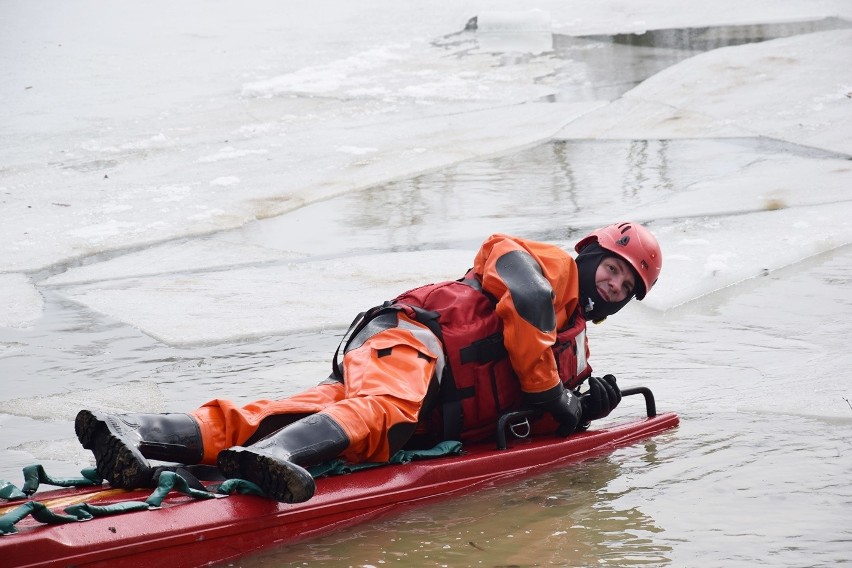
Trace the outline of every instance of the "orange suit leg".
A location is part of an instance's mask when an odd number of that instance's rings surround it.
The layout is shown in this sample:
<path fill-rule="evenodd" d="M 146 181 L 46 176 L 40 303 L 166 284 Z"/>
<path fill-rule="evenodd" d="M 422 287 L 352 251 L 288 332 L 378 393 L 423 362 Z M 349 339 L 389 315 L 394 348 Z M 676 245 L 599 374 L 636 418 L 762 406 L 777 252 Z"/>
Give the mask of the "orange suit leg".
<path fill-rule="evenodd" d="M 229 400 L 217 399 L 208 402 L 191 414 L 199 424 L 201 432 L 203 452 L 202 463 L 215 465 L 217 456 L 221 450 L 234 446 L 243 445 L 257 430 L 263 420 L 271 416 L 286 414 L 302 415 L 316 413 L 332 405 L 344 397 L 344 386 L 337 382 L 328 381 L 286 399 L 276 400 L 259 400 L 242 407 Z"/>
<path fill-rule="evenodd" d="M 443 363 L 443 353 L 436 353 L 437 339 L 426 327 L 400 313 L 398 317 L 401 326 L 380 331 L 368 339 L 360 346 L 346 352 L 343 359 L 345 394 L 343 399 L 321 411 L 330 416 L 344 429 L 350 440 L 350 447 L 341 455 L 351 462 L 385 462 L 414 431 L 430 384 L 434 377 L 438 356 Z M 394 439 L 389 434 L 394 427 L 402 433 Z"/>

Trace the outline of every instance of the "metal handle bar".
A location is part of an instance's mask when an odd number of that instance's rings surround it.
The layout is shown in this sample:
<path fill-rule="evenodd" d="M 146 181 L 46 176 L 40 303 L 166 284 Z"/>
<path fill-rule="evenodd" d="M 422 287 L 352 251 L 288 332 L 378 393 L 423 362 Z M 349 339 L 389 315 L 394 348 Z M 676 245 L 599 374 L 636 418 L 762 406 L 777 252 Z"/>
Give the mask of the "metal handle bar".
<path fill-rule="evenodd" d="M 531 409 L 524 409 L 503 414 L 498 420 L 497 429 L 497 449 L 507 449 L 507 440 L 506 429 L 509 424 L 517 420 L 532 418 L 539 416 L 542 411 Z M 621 389 L 622 397 L 642 394 L 645 400 L 646 408 L 646 413 L 649 418 L 657 415 L 654 396 L 651 390 L 646 387 L 639 386 Z"/>
<path fill-rule="evenodd" d="M 633 387 L 621 389 L 622 396 L 629 396 L 638 394 L 642 394 L 645 400 L 647 417 L 655 417 L 657 414 L 654 396 L 651 390 L 647 387 L 640 386 L 638 387 Z"/>

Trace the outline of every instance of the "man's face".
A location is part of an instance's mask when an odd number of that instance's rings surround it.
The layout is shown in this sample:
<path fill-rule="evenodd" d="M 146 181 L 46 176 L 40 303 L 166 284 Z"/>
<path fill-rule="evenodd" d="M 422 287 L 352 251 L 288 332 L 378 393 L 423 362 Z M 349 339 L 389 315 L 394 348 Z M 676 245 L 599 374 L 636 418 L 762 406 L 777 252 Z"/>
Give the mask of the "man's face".
<path fill-rule="evenodd" d="M 619 257 L 607 256 L 599 264 L 595 276 L 595 283 L 598 293 L 606 302 L 615 303 L 622 302 L 633 294 L 635 287 L 635 277 L 633 271 L 628 263 Z"/>

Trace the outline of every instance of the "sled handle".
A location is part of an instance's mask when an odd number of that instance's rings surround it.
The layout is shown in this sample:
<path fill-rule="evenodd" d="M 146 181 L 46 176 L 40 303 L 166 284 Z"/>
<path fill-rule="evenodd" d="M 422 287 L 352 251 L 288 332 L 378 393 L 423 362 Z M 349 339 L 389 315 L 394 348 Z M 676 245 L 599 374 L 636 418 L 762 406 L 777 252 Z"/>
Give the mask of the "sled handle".
<path fill-rule="evenodd" d="M 622 396 L 629 396 L 638 394 L 642 394 L 645 400 L 647 417 L 651 418 L 657 415 L 655 400 L 652 391 L 647 387 L 640 386 L 638 387 L 633 387 L 621 389 Z"/>
<path fill-rule="evenodd" d="M 502 450 L 507 448 L 507 437 L 506 430 L 508 425 L 515 422 L 536 417 L 541 414 L 541 410 L 525 409 L 502 414 L 498 420 L 497 429 L 497 449 Z M 647 387 L 638 386 L 621 389 L 621 393 L 622 397 L 642 394 L 645 400 L 647 417 L 651 418 L 657 415 L 654 396 L 651 390 Z"/>

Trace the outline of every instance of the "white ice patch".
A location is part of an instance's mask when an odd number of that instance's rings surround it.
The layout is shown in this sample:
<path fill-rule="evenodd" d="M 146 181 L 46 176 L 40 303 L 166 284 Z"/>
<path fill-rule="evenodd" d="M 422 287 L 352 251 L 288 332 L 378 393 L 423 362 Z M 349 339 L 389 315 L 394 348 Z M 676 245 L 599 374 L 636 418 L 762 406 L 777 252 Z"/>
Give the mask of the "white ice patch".
<path fill-rule="evenodd" d="M 447 250 L 424 253 L 396 253 L 353 257 L 337 260 L 262 267 L 236 268 L 226 271 L 121 280 L 73 287 L 62 291 L 64 296 L 131 325 L 168 344 L 179 345 L 222 342 L 231 340 L 297 332 L 344 328 L 358 312 L 389 299 L 410 288 L 429 282 L 459 278 L 471 263 L 471 252 Z"/>
<path fill-rule="evenodd" d="M 664 253 L 663 271 L 656 286 L 641 303 L 645 306 L 661 310 L 666 310 L 743 281 L 769 274 L 776 270 L 814 256 L 852 243 L 852 225 L 845 221 L 852 215 L 852 204 L 829 204 L 822 206 L 809 206 L 728 216 L 688 219 L 657 229 L 656 233 Z M 743 232 L 743 227 L 748 227 L 747 238 Z M 693 238 L 697 233 L 702 239 Z"/>
<path fill-rule="evenodd" d="M 449 101 L 459 103 L 483 102 L 531 102 L 552 94 L 554 89 L 545 85 L 538 79 L 557 72 L 560 64 L 556 59 L 543 56 L 519 65 L 505 65 L 499 52 L 516 51 L 535 53 L 552 50 L 552 37 L 550 33 L 533 33 L 533 47 L 507 45 L 513 42 L 527 43 L 529 34 L 481 34 L 476 41 L 496 43 L 494 50 L 482 48 L 470 54 L 470 47 L 450 47 L 439 51 L 425 42 L 387 46 L 319 66 L 300 69 L 280 76 L 247 83 L 243 87 L 243 97 L 258 98 L 306 96 L 337 97 L 343 99 L 370 97 L 380 100 L 387 111 L 389 104 L 400 103 L 430 104 Z M 465 57 L 455 57 L 452 52 L 463 52 Z"/>
<path fill-rule="evenodd" d="M 20 452 L 32 457 L 27 460 L 30 464 L 36 463 L 42 465 L 49 474 L 59 477 L 81 477 L 73 470 L 72 475 L 62 474 L 56 463 L 68 462 L 76 463 L 78 468 L 82 469 L 88 466 L 93 457 L 90 451 L 83 448 L 76 438 L 71 437 L 57 440 L 32 440 L 12 445 L 8 450 L 12 452 Z M 69 433 L 73 434 L 73 429 Z"/>
<path fill-rule="evenodd" d="M 128 172 L 105 179 L 89 173 L 63 170 L 51 184 L 43 176 L 25 182 L 42 188 L 41 197 L 32 208 L 26 192 L 18 191 L 6 197 L 9 213 L 0 224 L 0 238 L 7 244 L 0 249 L 0 270 L 20 272 L 39 269 L 69 258 L 232 228 L 253 220 L 282 214 L 308 203 L 478 157 L 488 156 L 548 139 L 563 125 L 599 104 L 528 103 L 458 113 L 452 106 L 440 106 L 425 114 L 421 108 L 402 110 L 378 129 L 373 118 L 339 116 L 337 112 L 316 119 L 315 128 L 303 128 L 291 134 L 291 142 L 279 148 L 268 141 L 269 153 L 244 155 L 229 162 L 230 150 L 214 156 L 223 160 L 199 164 L 178 155 L 157 155 L 121 168 Z M 335 145 L 378 149 L 366 159 L 353 160 L 350 154 L 330 151 Z M 238 170 L 241 183 L 223 188 L 198 181 L 234 175 Z"/>
<path fill-rule="evenodd" d="M 339 146 L 335 149 L 340 152 L 358 156 L 364 155 L 377 152 L 379 150 L 376 148 L 368 148 L 352 146 Z"/>
<path fill-rule="evenodd" d="M 812 159 L 785 157 L 765 159 L 744 165 L 735 172 L 677 189 L 673 195 L 667 196 L 664 203 L 655 203 L 634 211 L 635 216 L 644 217 L 653 209 L 656 217 L 666 218 L 729 215 L 744 213 L 833 204 L 841 210 L 848 210 L 850 189 L 852 182 L 852 165 L 848 160 Z M 838 227 L 826 227 L 827 232 L 842 228 L 843 223 Z"/>
<path fill-rule="evenodd" d="M 114 220 L 111 220 L 98 224 L 86 226 L 69 231 L 68 235 L 75 238 L 90 240 L 96 242 L 101 242 L 109 239 L 112 237 L 123 233 L 130 229 L 136 228 L 138 224 L 131 222 L 126 222 Z"/>
<path fill-rule="evenodd" d="M 42 315 L 43 305 L 43 300 L 41 295 L 32 284 L 27 276 L 22 274 L 0 274 L 0 327 L 27 327 Z M 0 356 L 17 350 L 14 344 L 4 344 L 5 348 L 0 345 Z"/>
<path fill-rule="evenodd" d="M 116 280 L 161 274 L 178 273 L 186 273 L 202 270 L 213 270 L 299 258 L 302 254 L 250 244 L 233 243 L 220 236 L 179 243 L 168 243 L 100 262 L 74 268 L 43 280 L 40 284 L 44 286 L 57 286 L 98 281 Z"/>
<path fill-rule="evenodd" d="M 222 176 L 211 180 L 210 185 L 213 186 L 226 187 L 236 185 L 240 183 L 240 178 L 236 176 Z"/>
<path fill-rule="evenodd" d="M 706 281 L 709 278 L 714 278 L 728 271 L 729 267 L 730 267 L 729 260 L 735 260 L 737 256 L 735 252 L 727 252 L 720 254 L 718 253 L 710 254 L 705 261 L 702 281 Z"/>
<path fill-rule="evenodd" d="M 275 133 L 279 131 L 281 127 L 278 123 L 270 122 L 258 123 L 243 125 L 236 130 L 237 133 L 248 138 L 258 135 L 265 134 Z"/>
<path fill-rule="evenodd" d="M 242 90 L 243 97 L 269 97 L 286 93 L 327 94 L 340 89 L 342 85 L 357 86 L 372 84 L 367 74 L 373 70 L 395 64 L 405 58 L 401 53 L 408 49 L 407 43 L 380 47 L 318 67 L 307 67 L 287 75 L 245 84 Z"/>
<path fill-rule="evenodd" d="M 790 0 L 757 1 L 746 3 L 736 0 L 717 0 L 711 3 L 699 0 L 679 1 L 675 9 L 669 0 L 652 0 L 626 5 L 620 0 L 574 0 L 570 2 L 551 2 L 545 1 L 536 3 L 549 10 L 554 19 L 553 27 L 555 31 L 573 36 L 622 33 L 641 33 L 650 30 L 703 27 L 726 25 L 752 25 L 756 23 L 783 23 L 814 20 L 833 16 L 852 19 L 852 5 L 846 0 L 828 0 L 817 2 Z"/>
<path fill-rule="evenodd" d="M 477 20 L 477 31 L 484 33 L 511 33 L 534 32 L 551 32 L 551 16 L 548 12 L 538 9 L 532 9 L 523 11 L 491 11 L 487 10 L 479 12 Z"/>
<path fill-rule="evenodd" d="M 253 155 L 261 155 L 268 154 L 270 150 L 264 149 L 238 149 L 230 146 L 223 148 L 214 154 L 201 157 L 196 160 L 201 163 L 209 163 L 227 160 L 234 160 L 243 157 Z"/>
<path fill-rule="evenodd" d="M 12 341 L 8 342 L 0 342 L 0 358 L 14 355 L 22 352 L 26 348 L 26 344 L 19 342 Z"/>
<path fill-rule="evenodd" d="M 852 114 L 849 110 L 849 98 L 843 95 L 844 85 L 852 84 L 852 30 L 840 30 L 783 38 L 765 42 L 717 49 L 688 59 L 653 76 L 610 105 L 566 127 L 559 135 L 569 138 L 621 138 L 666 139 L 680 137 L 766 136 L 846 154 L 852 154 Z"/>
<path fill-rule="evenodd" d="M 164 185 L 154 188 L 149 188 L 145 191 L 149 192 L 152 197 L 151 201 L 155 203 L 168 203 L 181 202 L 191 195 L 191 187 L 184 185 Z"/>
<path fill-rule="evenodd" d="M 148 381 L 130 381 L 126 383 L 88 390 L 78 390 L 22 399 L 0 400 L 0 413 L 54 421 L 73 420 L 79 410 L 84 408 L 102 410 L 112 413 L 147 412 L 162 412 L 164 408 L 164 399 L 156 383 Z"/>
<path fill-rule="evenodd" d="M 484 52 L 541 54 L 553 50 L 552 21 L 549 13 L 539 9 L 533 9 L 524 11 L 481 11 L 477 17 L 477 40 L 480 51 Z"/>
<path fill-rule="evenodd" d="M 168 139 L 163 133 L 139 140 L 120 143 L 114 145 L 106 144 L 101 140 L 91 140 L 81 144 L 81 148 L 89 152 L 113 154 L 127 151 L 148 150 L 154 148 L 161 148 L 173 146 L 175 143 Z"/>

